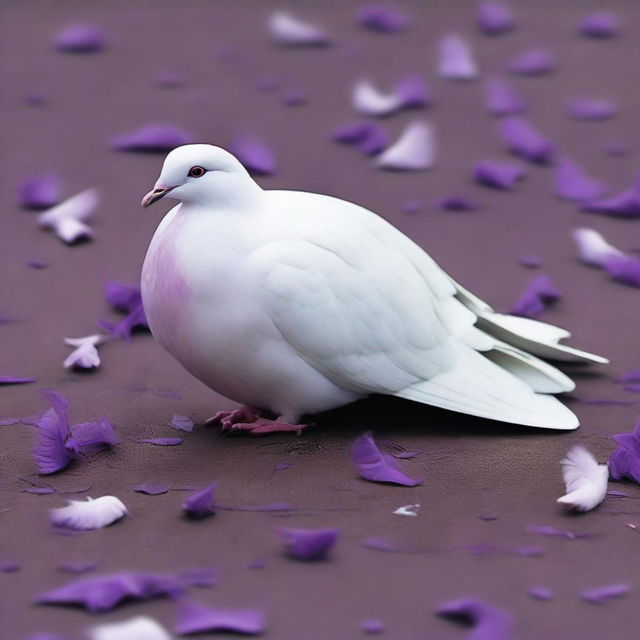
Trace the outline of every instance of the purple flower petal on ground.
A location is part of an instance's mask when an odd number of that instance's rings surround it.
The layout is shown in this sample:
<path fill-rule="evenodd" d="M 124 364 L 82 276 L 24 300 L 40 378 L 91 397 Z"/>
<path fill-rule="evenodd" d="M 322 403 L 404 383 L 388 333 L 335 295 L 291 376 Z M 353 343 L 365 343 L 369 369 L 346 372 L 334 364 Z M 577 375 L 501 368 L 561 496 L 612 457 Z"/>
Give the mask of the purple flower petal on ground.
<path fill-rule="evenodd" d="M 24 492 L 37 495 L 42 495 L 53 494 L 57 491 L 52 487 L 48 486 L 35 486 L 33 487 L 29 487 L 22 490 Z"/>
<path fill-rule="evenodd" d="M 281 45 L 294 47 L 309 46 L 324 46 L 330 43 L 330 39 L 325 30 L 318 26 L 302 20 L 295 16 L 287 12 L 281 11 L 275 11 L 269 16 L 268 25 L 269 32 L 274 41 Z"/>
<path fill-rule="evenodd" d="M 18 190 L 18 200 L 21 207 L 29 209 L 46 209 L 55 205 L 59 202 L 61 188 L 60 181 L 57 175 L 50 173 L 38 176 L 24 181 L 20 186 Z"/>
<path fill-rule="evenodd" d="M 396 468 L 396 464 L 392 456 L 380 452 L 370 431 L 355 439 L 351 449 L 352 460 L 362 478 L 373 482 L 388 483 L 412 487 L 421 484 L 422 479 L 412 479 Z"/>
<path fill-rule="evenodd" d="M 507 116 L 522 113 L 527 110 L 524 102 L 505 78 L 501 77 L 492 77 L 487 80 L 485 84 L 485 101 L 488 112 L 492 115 L 497 116 Z"/>
<path fill-rule="evenodd" d="M 509 151 L 529 161 L 537 163 L 546 163 L 552 161 L 554 154 L 554 144 L 537 131 L 529 121 L 519 116 L 510 116 L 500 121 L 498 126 L 499 132 L 505 143 Z"/>
<path fill-rule="evenodd" d="M 333 135 L 333 139 L 339 142 L 355 145 L 360 152 L 366 155 L 375 155 L 384 149 L 389 144 L 389 139 L 385 131 L 379 124 L 370 122 L 364 123 L 356 123 L 343 126 L 335 130 Z"/>
<path fill-rule="evenodd" d="M 401 79 L 395 87 L 395 92 L 404 108 L 418 108 L 430 106 L 431 98 L 429 89 L 421 74 L 408 74 Z"/>
<path fill-rule="evenodd" d="M 172 124 L 161 123 L 144 126 L 132 132 L 113 137 L 110 142 L 110 147 L 118 151 L 152 153 L 161 153 L 168 152 L 179 146 L 195 142 L 195 137 L 189 132 Z"/>
<path fill-rule="evenodd" d="M 207 486 L 188 495 L 182 503 L 182 508 L 188 516 L 195 518 L 202 518 L 211 515 L 215 513 L 215 483 L 212 483 Z"/>
<path fill-rule="evenodd" d="M 640 369 L 635 369 L 624 374 L 618 377 L 615 381 L 619 383 L 640 383 Z"/>
<path fill-rule="evenodd" d="M 359 113 L 372 116 L 387 116 L 397 111 L 403 106 L 400 97 L 394 92 L 389 92 L 385 93 L 379 90 L 373 83 L 366 79 L 360 79 L 354 85 L 351 98 L 352 106 Z"/>
<path fill-rule="evenodd" d="M 280 528 L 278 532 L 288 554 L 298 560 L 305 561 L 313 561 L 325 559 L 328 553 L 338 539 L 339 533 L 338 529 L 311 529 L 289 528 Z"/>
<path fill-rule="evenodd" d="M 201 588 L 209 588 L 215 586 L 218 582 L 218 573 L 216 569 L 210 568 L 196 568 L 180 571 L 178 574 L 179 579 L 187 586 Z"/>
<path fill-rule="evenodd" d="M 615 490 L 609 490 L 608 492 L 607 490 L 607 495 L 613 497 L 630 497 L 630 494 L 627 493 L 623 491 Z"/>
<path fill-rule="evenodd" d="M 553 594 L 551 590 L 545 587 L 534 586 L 527 589 L 527 594 L 532 598 L 536 600 L 543 601 L 548 601 L 553 599 Z"/>
<path fill-rule="evenodd" d="M 182 438 L 173 437 L 175 438 L 168 437 L 170 438 L 158 438 L 138 439 L 137 442 L 143 443 L 147 443 L 158 446 L 174 446 L 182 444 Z"/>
<path fill-rule="evenodd" d="M 68 409 L 68 401 L 55 391 L 49 390 L 43 394 L 53 406 L 43 413 L 37 421 L 37 443 L 33 453 L 40 474 L 51 474 L 66 468 L 76 456 L 65 446 L 70 433 L 70 427 L 67 415 Z"/>
<path fill-rule="evenodd" d="M 579 31 L 585 36 L 595 38 L 611 38 L 617 36 L 619 32 L 619 22 L 616 14 L 603 11 L 590 14 L 583 18 L 579 26 Z"/>
<path fill-rule="evenodd" d="M 75 347 L 74 351 L 63 361 L 63 368 L 86 369 L 94 369 L 100 366 L 101 361 L 98 353 L 97 346 L 105 341 L 106 337 L 100 334 L 96 334 L 80 338 L 65 338 L 64 341 L 69 346 Z"/>
<path fill-rule="evenodd" d="M 376 618 L 370 618 L 363 621 L 360 626 L 361 630 L 365 633 L 370 635 L 381 634 L 385 631 L 385 627 L 384 623 L 380 620 Z"/>
<path fill-rule="evenodd" d="M 123 601 L 128 599 L 143 600 L 159 597 L 176 597 L 182 594 L 184 589 L 179 581 L 167 576 L 149 573 L 122 572 L 88 577 L 75 580 L 63 586 L 44 593 L 37 598 L 37 602 L 41 604 L 66 605 L 80 605 L 90 612 L 102 612 L 111 611 Z"/>
<path fill-rule="evenodd" d="M 567 112 L 570 117 L 578 120 L 599 121 L 608 119 L 616 115 L 618 111 L 617 105 L 613 101 L 599 99 L 575 98 L 568 103 Z"/>
<path fill-rule="evenodd" d="M 447 211 L 464 212 L 474 211 L 478 209 L 478 205 L 467 197 L 460 195 L 453 195 L 442 198 L 438 202 L 439 209 L 440 208 Z"/>
<path fill-rule="evenodd" d="M 608 243 L 602 235 L 594 230 L 589 228 L 579 228 L 572 231 L 572 236 L 578 247 L 579 257 L 582 262 L 588 265 L 604 268 L 605 262 L 612 257 L 625 257 L 625 254 Z"/>
<path fill-rule="evenodd" d="M 580 166 L 567 157 L 562 156 L 557 159 L 554 171 L 556 194 L 561 198 L 574 201 L 583 201 L 592 200 L 600 196 L 605 191 L 605 187 L 603 183 L 588 176 L 584 172 Z"/>
<path fill-rule="evenodd" d="M 136 492 L 154 496 L 164 494 L 168 492 L 170 488 L 169 486 L 160 484 L 143 483 L 134 487 L 133 490 Z"/>
<path fill-rule="evenodd" d="M 107 44 L 107 39 L 105 31 L 96 25 L 79 23 L 70 25 L 57 34 L 54 40 L 54 46 L 57 50 L 68 53 L 95 53 L 103 50 Z"/>
<path fill-rule="evenodd" d="M 526 531 L 530 533 L 555 537 L 559 537 L 572 540 L 593 537 L 592 534 L 576 532 L 567 530 L 563 530 L 551 525 L 532 525 L 527 527 Z"/>
<path fill-rule="evenodd" d="M 432 127 L 427 122 L 416 120 L 407 125 L 397 140 L 380 154 L 375 161 L 376 165 L 383 169 L 399 171 L 411 171 L 428 169 L 433 166 L 435 160 L 436 148 L 435 138 Z"/>
<path fill-rule="evenodd" d="M 444 78 L 456 80 L 469 80 L 473 79 L 477 76 L 478 72 L 477 66 L 470 47 L 467 41 L 457 34 L 448 34 L 441 39 L 439 43 L 439 54 L 438 75 Z"/>
<path fill-rule="evenodd" d="M 542 266 L 543 262 L 542 258 L 539 256 L 529 255 L 531 256 L 523 256 L 518 259 L 519 264 L 527 268 L 533 269 Z"/>
<path fill-rule="evenodd" d="M 594 604 L 600 604 L 612 599 L 626 596 L 631 590 L 631 586 L 626 583 L 621 583 L 619 584 L 613 584 L 586 590 L 580 593 L 580 597 L 587 602 Z"/>
<path fill-rule="evenodd" d="M 437 607 L 436 613 L 440 616 L 454 620 L 470 623 L 474 629 L 466 636 L 468 640 L 511 640 L 514 623 L 512 615 L 505 611 L 488 605 L 474 598 L 467 597 L 443 603 Z"/>
<path fill-rule="evenodd" d="M 549 50 L 541 48 L 536 48 L 519 55 L 509 64 L 509 70 L 516 74 L 528 76 L 535 76 L 544 75 L 552 72 L 555 66 L 554 56 Z"/>
<path fill-rule="evenodd" d="M 71 427 L 70 435 L 65 444 L 66 448 L 78 455 L 91 453 L 115 446 L 121 442 L 116 433 L 113 423 L 107 417 L 103 416 L 96 421 L 79 424 Z"/>
<path fill-rule="evenodd" d="M 170 423 L 169 422 L 169 426 L 181 431 L 192 432 L 194 428 L 194 424 L 192 420 L 186 416 L 174 414 Z"/>
<path fill-rule="evenodd" d="M 391 5 L 379 4 L 368 4 L 360 8 L 358 15 L 358 22 L 364 27 L 380 33 L 394 33 L 406 29 L 409 25 L 409 20 L 408 16 Z"/>
<path fill-rule="evenodd" d="M 632 432 L 613 435 L 613 439 L 617 445 L 609 460 L 609 469 L 610 477 L 614 480 L 620 480 L 624 478 L 628 478 L 640 484 L 640 421 L 637 422 Z"/>
<path fill-rule="evenodd" d="M 229 146 L 229 151 L 235 155 L 250 173 L 261 175 L 272 175 L 276 170 L 276 160 L 274 155 L 270 148 L 263 142 L 257 138 L 245 135 L 239 135 L 234 138 Z"/>
<path fill-rule="evenodd" d="M 24 377 L 9 375 L 0 375 L 0 386 L 5 385 L 14 385 L 30 383 L 36 382 L 38 378 L 32 377 Z"/>
<path fill-rule="evenodd" d="M 49 264 L 45 260 L 38 258 L 34 258 L 27 261 L 26 264 L 28 267 L 39 270 L 48 268 Z"/>
<path fill-rule="evenodd" d="M 0 563 L 0 572 L 5 573 L 16 573 L 21 571 L 22 567 L 19 563 L 10 560 L 8 561 L 4 561 Z"/>
<path fill-rule="evenodd" d="M 615 280 L 629 286 L 640 288 L 640 258 L 631 257 L 626 255 L 620 256 L 611 255 L 604 259 L 603 267 L 608 274 Z"/>
<path fill-rule="evenodd" d="M 190 600 L 184 599 L 180 602 L 178 618 L 175 630 L 179 635 L 185 635 L 204 632 L 227 631 L 248 635 L 259 635 L 265 630 L 266 624 L 265 616 L 262 611 L 253 609 L 212 608 Z"/>
<path fill-rule="evenodd" d="M 113 323 L 108 321 L 102 320 L 98 322 L 99 326 L 110 334 L 113 338 L 126 340 L 130 340 L 135 329 L 149 330 L 148 321 L 142 303 L 137 306 L 122 320 L 118 323 Z"/>
<path fill-rule="evenodd" d="M 519 165 L 508 162 L 485 160 L 476 164 L 473 170 L 474 177 L 477 182 L 484 185 L 501 190 L 511 190 L 516 182 L 524 178 L 526 174 L 525 170 Z"/>
<path fill-rule="evenodd" d="M 533 277 L 520 298 L 511 309 L 509 313 L 523 317 L 533 318 L 541 314 L 551 304 L 562 298 L 561 294 L 553 284 L 548 275 L 540 274 Z"/>
<path fill-rule="evenodd" d="M 105 300 L 121 312 L 131 312 L 142 303 L 141 293 L 139 288 L 115 281 L 108 281 L 105 285 L 104 290 Z"/>
<path fill-rule="evenodd" d="M 535 545 L 533 546 L 524 546 L 516 547 L 511 550 L 514 553 L 519 556 L 526 557 L 541 557 L 545 555 L 545 551 L 544 547 Z"/>
<path fill-rule="evenodd" d="M 620 194 L 606 198 L 583 203 L 581 208 L 585 211 L 607 215 L 614 217 L 629 218 L 640 218 L 640 173 L 631 188 Z"/>
<path fill-rule="evenodd" d="M 497 2 L 493 0 L 483 0 L 478 4 L 477 11 L 477 24 L 479 29 L 487 35 L 500 35 L 514 28 L 515 24 L 515 17 L 512 9 L 501 2 Z"/>
<path fill-rule="evenodd" d="M 43 228 L 53 230 L 62 241 L 68 244 L 73 244 L 82 240 L 90 240 L 93 236 L 93 230 L 85 223 L 92 215 L 100 201 L 99 192 L 95 189 L 87 189 L 38 215 L 38 225 Z"/>

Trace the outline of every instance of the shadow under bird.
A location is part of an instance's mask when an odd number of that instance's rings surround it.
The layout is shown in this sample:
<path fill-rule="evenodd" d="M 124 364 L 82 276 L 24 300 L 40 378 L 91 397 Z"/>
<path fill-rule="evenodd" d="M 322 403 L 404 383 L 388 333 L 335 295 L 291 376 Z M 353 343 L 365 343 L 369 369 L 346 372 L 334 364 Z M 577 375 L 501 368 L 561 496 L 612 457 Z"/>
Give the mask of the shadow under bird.
<path fill-rule="evenodd" d="M 571 379 L 543 359 L 607 363 L 604 358 L 560 344 L 570 333 L 557 327 L 529 319 L 498 313 L 447 275 L 423 249 L 378 215 L 350 202 L 315 193 L 261 189 L 235 157 L 221 148 L 204 144 L 182 145 L 168 154 L 153 190 L 141 201 L 144 208 L 167 196 L 181 202 L 163 218 L 150 244 L 143 266 L 141 288 L 144 307 L 154 338 L 192 374 L 216 392 L 247 406 L 213 416 L 223 429 L 262 433 L 301 430 L 300 417 L 338 407 L 373 394 L 387 394 L 471 415 L 516 424 L 554 429 L 577 429 L 579 419 L 553 395 L 575 389 Z M 260 413 L 269 412 L 278 417 L 269 420 Z"/>

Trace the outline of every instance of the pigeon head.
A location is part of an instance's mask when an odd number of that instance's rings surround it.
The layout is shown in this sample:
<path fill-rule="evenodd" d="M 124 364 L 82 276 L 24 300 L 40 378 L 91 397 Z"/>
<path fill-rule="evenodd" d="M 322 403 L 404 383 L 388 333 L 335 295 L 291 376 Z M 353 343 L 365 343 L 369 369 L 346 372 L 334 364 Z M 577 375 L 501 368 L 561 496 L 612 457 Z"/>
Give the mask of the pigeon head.
<path fill-rule="evenodd" d="M 145 208 L 166 196 L 188 204 L 213 205 L 220 201 L 239 201 L 245 193 L 250 193 L 259 188 L 239 161 L 230 153 L 219 147 L 205 144 L 192 144 L 178 147 L 169 153 L 165 159 L 160 175 L 152 190 L 143 197 L 141 204 Z"/>

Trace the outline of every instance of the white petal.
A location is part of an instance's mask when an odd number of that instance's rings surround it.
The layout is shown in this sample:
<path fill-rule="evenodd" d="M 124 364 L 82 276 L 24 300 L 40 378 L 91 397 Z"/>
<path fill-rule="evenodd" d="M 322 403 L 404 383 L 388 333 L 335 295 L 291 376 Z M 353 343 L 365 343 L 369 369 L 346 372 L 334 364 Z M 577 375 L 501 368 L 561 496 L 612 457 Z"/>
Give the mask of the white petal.
<path fill-rule="evenodd" d="M 467 80 L 477 77 L 478 70 L 469 45 L 463 38 L 455 34 L 450 34 L 443 37 L 440 42 L 438 74 L 445 78 Z"/>
<path fill-rule="evenodd" d="M 573 231 L 572 236 L 578 247 L 580 260 L 589 265 L 602 267 L 606 259 L 612 256 L 624 256 L 624 253 L 608 243 L 601 234 L 594 230 L 589 228 L 578 228 Z"/>
<path fill-rule="evenodd" d="M 402 100 L 395 92 L 389 93 L 384 93 L 378 90 L 369 80 L 361 79 L 354 86 L 352 94 L 352 105 L 355 110 L 363 114 L 368 115 L 378 116 L 391 114 L 402 106 Z"/>
<path fill-rule="evenodd" d="M 83 344 L 75 349 L 63 362 L 63 367 L 65 368 L 78 367 L 84 369 L 90 369 L 99 367 L 101 363 L 98 351 L 93 344 Z"/>
<path fill-rule="evenodd" d="M 50 520 L 56 525 L 81 530 L 91 530 L 103 528 L 122 518 L 127 512 L 125 505 L 117 498 L 113 496 L 104 496 L 94 500 L 90 498 L 85 501 L 69 500 L 66 507 L 50 510 Z"/>
<path fill-rule="evenodd" d="M 608 471 L 608 465 L 599 465 L 590 452 L 580 445 L 576 445 L 569 450 L 566 457 L 561 462 L 563 478 L 566 485 L 567 494 L 557 500 L 557 502 L 577 511 L 588 511 L 594 508 L 604 500 L 607 491 Z"/>
<path fill-rule="evenodd" d="M 289 13 L 279 11 L 271 14 L 268 24 L 270 34 L 278 43 L 289 45 L 316 45 L 328 43 L 329 39 L 325 31 L 321 28 L 307 22 L 302 21 Z"/>
<path fill-rule="evenodd" d="M 89 640 L 172 640 L 171 636 L 160 624 L 150 617 L 140 616 L 128 620 L 100 625 L 92 628 L 87 631 L 87 636 Z"/>
<path fill-rule="evenodd" d="M 394 514 L 398 515 L 414 517 L 418 516 L 417 511 L 421 504 L 409 504 L 400 507 L 393 511 Z"/>
<path fill-rule="evenodd" d="M 64 219 L 73 219 L 79 221 L 84 221 L 89 218 L 99 203 L 99 195 L 97 189 L 88 189 L 78 194 L 47 210 L 38 216 L 38 221 L 41 226 L 51 228 L 55 227 L 56 223 Z"/>
<path fill-rule="evenodd" d="M 70 244 L 80 239 L 93 237 L 93 230 L 83 222 L 72 218 L 64 218 L 53 223 L 53 228 L 60 239 L 64 242 Z"/>
<path fill-rule="evenodd" d="M 109 338 L 103 334 L 93 334 L 88 336 L 77 338 L 64 338 L 64 341 L 67 345 L 75 347 L 80 347 L 84 345 L 88 345 L 97 346 L 101 344 Z"/>
<path fill-rule="evenodd" d="M 377 159 L 376 163 L 378 167 L 400 170 L 412 170 L 427 169 L 433 165 L 435 157 L 435 143 L 434 134 L 431 126 L 424 121 L 414 121 L 407 126 L 396 142 L 383 152 Z"/>

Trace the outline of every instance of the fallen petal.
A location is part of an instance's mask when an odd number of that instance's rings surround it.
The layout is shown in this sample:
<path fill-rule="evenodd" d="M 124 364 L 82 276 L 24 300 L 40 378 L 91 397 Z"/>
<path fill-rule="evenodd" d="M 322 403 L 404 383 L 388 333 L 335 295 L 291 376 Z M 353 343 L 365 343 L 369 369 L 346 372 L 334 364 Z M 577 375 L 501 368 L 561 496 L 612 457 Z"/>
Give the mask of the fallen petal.
<path fill-rule="evenodd" d="M 550 280 L 549 276 L 540 274 L 533 277 L 520 298 L 510 310 L 510 314 L 524 317 L 533 318 L 541 314 L 548 306 L 562 298 L 560 293 Z"/>
<path fill-rule="evenodd" d="M 68 506 L 50 510 L 50 520 L 54 525 L 79 530 L 92 530 L 104 528 L 122 518 L 127 512 L 125 505 L 117 498 L 113 496 L 105 496 L 95 499 L 87 498 L 87 501 L 78 501 L 72 500 L 68 501 Z"/>
<path fill-rule="evenodd" d="M 511 640 L 514 623 L 512 615 L 507 612 L 488 605 L 474 598 L 467 597 L 447 602 L 438 606 L 436 613 L 440 616 L 458 621 L 470 623 L 474 630 L 467 636 L 469 640 Z"/>
<path fill-rule="evenodd" d="M 325 30 L 320 27 L 302 20 L 287 12 L 281 11 L 276 11 L 269 16 L 268 25 L 268 29 L 271 36 L 278 44 L 289 46 L 323 46 L 329 44 L 330 40 L 328 35 Z"/>
<path fill-rule="evenodd" d="M 186 416 L 174 414 L 170 423 L 169 422 L 169 426 L 181 431 L 192 432 L 194 428 L 194 424 L 192 420 Z"/>
<path fill-rule="evenodd" d="M 66 200 L 54 207 L 38 215 L 38 223 L 41 227 L 54 230 L 60 239 L 68 245 L 82 239 L 90 239 L 94 233 L 84 222 L 92 215 L 100 200 L 97 190 L 93 189 L 88 189 Z"/>
<path fill-rule="evenodd" d="M 402 99 L 394 92 L 385 94 L 375 87 L 369 80 L 361 79 L 354 86 L 352 93 L 352 105 L 355 110 L 363 114 L 368 115 L 379 116 L 388 115 L 398 110 L 402 105 Z"/>
<path fill-rule="evenodd" d="M 519 165 L 513 163 L 487 160 L 477 163 L 474 168 L 473 174 L 476 181 L 483 185 L 502 190 L 511 190 L 516 182 L 524 178 L 526 174 L 525 170 Z"/>
<path fill-rule="evenodd" d="M 568 116 L 578 120 L 597 121 L 605 120 L 611 118 L 617 114 L 618 108 L 614 102 L 608 100 L 581 98 L 576 98 L 569 102 L 567 109 Z"/>
<path fill-rule="evenodd" d="M 178 445 L 182 443 L 182 438 L 172 438 L 156 438 L 142 439 L 138 439 L 137 442 L 146 443 L 152 444 L 158 446 L 174 446 Z"/>
<path fill-rule="evenodd" d="M 548 601 L 553 599 L 553 593 L 550 589 L 543 587 L 530 587 L 527 591 L 528 595 L 532 598 L 536 600 L 544 601 Z"/>
<path fill-rule="evenodd" d="M 57 50 L 68 53 L 95 53 L 103 50 L 107 44 L 107 39 L 106 34 L 103 29 L 95 25 L 89 24 L 72 24 L 67 27 L 58 33 L 54 40 L 54 46 Z"/>
<path fill-rule="evenodd" d="M 449 34 L 441 39 L 439 45 L 439 57 L 438 74 L 442 77 L 457 80 L 470 80 L 475 78 L 478 73 L 477 66 L 470 47 L 466 40 L 456 34 Z"/>
<path fill-rule="evenodd" d="M 602 12 L 597 12 L 587 15 L 581 22 L 579 26 L 579 31 L 585 36 L 595 38 L 611 38 L 617 36 L 619 32 L 619 22 L 616 14 L 604 11 Z"/>
<path fill-rule="evenodd" d="M 20 186 L 18 190 L 18 200 L 21 207 L 29 209 L 46 209 L 56 205 L 59 201 L 61 188 L 60 181 L 57 175 L 50 173 L 38 176 L 24 181 Z"/>
<path fill-rule="evenodd" d="M 600 604 L 612 599 L 626 596 L 631 590 L 631 585 L 624 583 L 612 584 L 583 591 L 580 593 L 580 597 L 587 602 L 594 604 Z"/>
<path fill-rule="evenodd" d="M 184 500 L 182 504 L 182 508 L 189 517 L 196 518 L 201 518 L 215 514 L 215 493 L 216 484 L 212 483 L 203 488 L 188 495 Z"/>
<path fill-rule="evenodd" d="M 195 138 L 190 132 L 171 124 L 160 123 L 147 125 L 128 133 L 113 137 L 110 142 L 110 147 L 118 151 L 152 153 L 161 153 L 168 152 L 177 147 L 195 142 Z"/>
<path fill-rule="evenodd" d="M 638 175 L 635 182 L 631 188 L 620 194 L 599 200 L 595 200 L 583 203 L 581 208 L 585 211 L 607 215 L 614 217 L 629 218 L 640 218 L 640 175 Z"/>
<path fill-rule="evenodd" d="M 536 76 L 548 74 L 554 70 L 555 62 L 553 54 L 548 50 L 540 48 L 536 48 L 519 55 L 509 64 L 509 70 L 516 74 L 528 76 Z"/>
<path fill-rule="evenodd" d="M 134 491 L 148 495 L 152 495 L 152 496 L 164 494 L 168 492 L 170 488 L 169 486 L 160 484 L 143 483 L 134 487 Z"/>
<path fill-rule="evenodd" d="M 280 528 L 278 532 L 288 554 L 298 560 L 305 561 L 313 561 L 325 559 L 328 553 L 338 539 L 339 533 L 338 529 L 311 529 L 289 528 Z"/>
<path fill-rule="evenodd" d="M 515 25 L 515 17 L 512 9 L 503 3 L 492 0 L 484 0 L 478 4 L 477 11 L 477 24 L 479 29 L 487 35 L 500 35 L 512 29 Z"/>
<path fill-rule="evenodd" d="M 435 158 L 436 148 L 434 134 L 431 126 L 425 122 L 416 120 L 408 124 L 397 140 L 376 158 L 376 165 L 381 168 L 399 171 L 428 169 L 433 166 Z"/>
<path fill-rule="evenodd" d="M 561 463 L 563 477 L 567 493 L 556 501 L 572 510 L 585 512 L 591 510 L 603 501 L 606 495 L 609 473 L 607 465 L 599 465 L 593 456 L 583 446 L 577 445 L 571 448 Z"/>
<path fill-rule="evenodd" d="M 507 116 L 522 113 L 526 111 L 526 105 L 522 99 L 515 91 L 509 82 L 504 77 L 492 77 L 487 80 L 485 86 L 485 98 L 487 110 L 491 115 L 498 116 Z"/>
<path fill-rule="evenodd" d="M 257 635 L 262 633 L 266 626 L 265 616 L 262 611 L 253 609 L 213 608 L 185 599 L 180 602 L 178 618 L 175 630 L 179 635 L 184 635 L 203 632 L 228 631 L 248 635 Z"/>
<path fill-rule="evenodd" d="M 601 234 L 594 230 L 589 228 L 579 228 L 572 231 L 572 236 L 578 247 L 579 257 L 581 261 L 588 265 L 603 268 L 608 258 L 615 257 L 625 257 L 625 254 L 621 251 L 609 244 Z"/>
<path fill-rule="evenodd" d="M 529 121 L 519 116 L 510 116 L 501 120 L 498 126 L 500 134 L 506 144 L 508 150 L 526 160 L 537 163 L 546 163 L 552 161 L 554 154 L 554 146 L 551 141 L 547 139 L 538 132 Z"/>
<path fill-rule="evenodd" d="M 600 181 L 594 179 L 585 174 L 581 167 L 566 157 L 562 156 L 557 158 L 554 171 L 555 175 L 555 180 L 556 194 L 561 198 L 574 201 L 583 201 L 592 200 L 602 195 L 605 190 L 604 184 Z"/>
<path fill-rule="evenodd" d="M 394 33 L 403 30 L 408 27 L 409 23 L 408 15 L 389 5 L 379 4 L 367 4 L 360 9 L 358 13 L 358 21 L 362 26 L 374 31 L 381 33 Z"/>
<path fill-rule="evenodd" d="M 260 175 L 272 175 L 276 170 L 276 162 L 274 154 L 266 145 L 266 144 L 257 138 L 245 135 L 235 136 L 228 149 L 236 156 L 249 172 Z"/>

